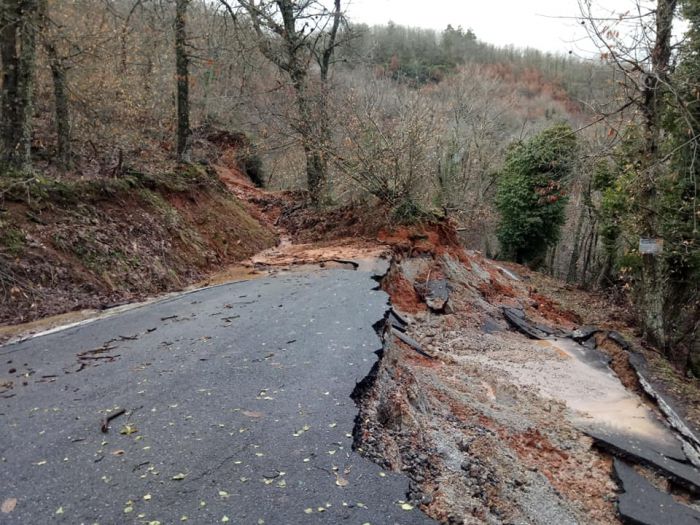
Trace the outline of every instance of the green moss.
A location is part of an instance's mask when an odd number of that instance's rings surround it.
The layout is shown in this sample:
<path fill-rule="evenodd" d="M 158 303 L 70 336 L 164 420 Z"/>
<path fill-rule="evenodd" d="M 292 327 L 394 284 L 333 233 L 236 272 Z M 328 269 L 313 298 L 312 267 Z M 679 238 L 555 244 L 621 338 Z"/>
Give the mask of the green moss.
<path fill-rule="evenodd" d="M 24 203 L 33 207 L 40 207 L 47 204 L 57 206 L 72 205 L 88 202 L 98 202 L 128 195 L 135 190 L 148 190 L 163 193 L 180 193 L 206 189 L 221 191 L 225 188 L 212 169 L 198 164 L 190 164 L 172 173 L 148 174 L 130 170 L 119 177 L 81 180 L 71 180 L 65 181 L 43 177 L 39 175 L 15 172 L 3 174 L 0 178 L 0 193 L 6 201 Z"/>
<path fill-rule="evenodd" d="M 15 257 L 20 255 L 23 253 L 26 246 L 26 236 L 22 230 L 14 226 L 8 225 L 5 221 L 0 221 L 0 250 L 4 251 L 10 255 Z"/>

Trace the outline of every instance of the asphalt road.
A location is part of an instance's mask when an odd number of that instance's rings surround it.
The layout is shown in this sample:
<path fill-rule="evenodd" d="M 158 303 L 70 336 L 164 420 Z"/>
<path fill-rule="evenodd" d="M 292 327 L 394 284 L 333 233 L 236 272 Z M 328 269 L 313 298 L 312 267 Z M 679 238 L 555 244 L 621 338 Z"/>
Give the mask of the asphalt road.
<path fill-rule="evenodd" d="M 318 270 L 220 286 L 176 297 L 84 325 L 0 348 L 0 379 L 15 383 L 0 399 L 0 523 L 68 523 L 72 524 L 161 523 L 295 524 L 300 523 L 399 524 L 432 523 L 418 510 L 404 504 L 409 480 L 400 474 L 385 472 L 352 450 L 352 432 L 357 409 L 350 396 L 356 384 L 369 374 L 381 344 L 372 327 L 387 310 L 387 295 L 377 289 L 371 273 L 345 270 Z M 110 422 L 108 433 L 101 432 L 101 419 L 121 409 L 128 411 Z"/>

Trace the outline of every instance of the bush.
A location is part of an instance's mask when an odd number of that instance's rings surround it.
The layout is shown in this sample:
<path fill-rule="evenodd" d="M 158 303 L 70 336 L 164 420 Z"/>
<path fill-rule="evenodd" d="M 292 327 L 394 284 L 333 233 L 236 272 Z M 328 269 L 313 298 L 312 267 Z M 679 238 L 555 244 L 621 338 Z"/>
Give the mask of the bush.
<path fill-rule="evenodd" d="M 502 257 L 533 265 L 544 258 L 547 248 L 557 242 L 565 217 L 566 199 L 564 185 L 572 170 L 576 146 L 576 137 L 567 124 L 557 124 L 525 142 L 519 142 L 512 145 L 506 157 L 504 166 L 500 172 L 496 204 L 501 216 L 498 232 Z"/>

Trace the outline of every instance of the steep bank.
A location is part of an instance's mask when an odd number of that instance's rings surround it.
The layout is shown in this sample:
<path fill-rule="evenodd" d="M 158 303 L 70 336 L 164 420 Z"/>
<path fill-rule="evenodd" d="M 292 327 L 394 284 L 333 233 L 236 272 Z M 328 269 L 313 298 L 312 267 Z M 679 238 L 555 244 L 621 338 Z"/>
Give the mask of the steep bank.
<path fill-rule="evenodd" d="M 83 308 L 101 308 L 184 287 L 223 265 L 239 261 L 275 244 L 277 239 L 271 228 L 252 217 L 250 211 L 220 180 L 214 170 L 193 164 L 185 169 L 157 175 L 128 172 L 117 177 L 60 181 L 43 179 L 3 177 L 0 181 L 0 324 L 13 324 Z"/>

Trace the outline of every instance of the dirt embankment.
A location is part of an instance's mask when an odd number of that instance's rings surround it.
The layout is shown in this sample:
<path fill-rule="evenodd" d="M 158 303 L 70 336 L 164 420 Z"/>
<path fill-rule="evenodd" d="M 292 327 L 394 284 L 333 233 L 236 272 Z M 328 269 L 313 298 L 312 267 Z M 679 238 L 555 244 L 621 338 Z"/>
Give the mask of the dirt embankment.
<path fill-rule="evenodd" d="M 173 172 L 154 175 L 132 172 L 121 173 L 117 178 L 48 180 L 40 178 L 2 178 L 0 190 L 0 325 L 26 322 L 42 317 L 85 308 L 100 308 L 182 288 L 223 265 L 239 261 L 275 244 L 278 238 L 269 226 L 253 217 L 249 208 L 227 189 L 213 169 L 196 164 Z"/>

